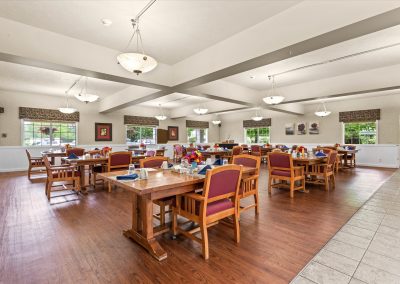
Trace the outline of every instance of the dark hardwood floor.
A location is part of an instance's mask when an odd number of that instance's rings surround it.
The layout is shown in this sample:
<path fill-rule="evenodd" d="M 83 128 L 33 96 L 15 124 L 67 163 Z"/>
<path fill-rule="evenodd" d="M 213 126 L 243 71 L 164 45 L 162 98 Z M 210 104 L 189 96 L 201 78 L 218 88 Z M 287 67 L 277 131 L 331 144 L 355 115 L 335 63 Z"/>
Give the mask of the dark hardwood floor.
<path fill-rule="evenodd" d="M 43 179 L 31 183 L 24 174 L 0 174 L 0 283 L 165 283 L 178 282 L 195 283 L 199 282 L 218 283 L 288 283 L 331 237 L 394 171 L 389 169 L 361 168 L 340 172 L 337 178 L 336 190 L 326 193 L 322 187 L 310 187 L 310 194 L 295 192 L 295 198 L 291 200 L 287 190 L 274 190 L 272 197 L 267 194 L 267 171 L 263 165 L 260 188 L 261 207 L 259 216 L 255 218 L 253 210 L 243 213 L 241 220 L 241 243 L 236 245 L 233 240 L 233 230 L 222 223 L 209 229 L 210 258 L 207 262 L 202 259 L 200 245 L 183 237 L 171 241 L 169 233 L 158 238 L 168 254 L 167 261 L 159 262 L 152 258 L 145 250 L 122 235 L 122 230 L 129 227 L 131 220 L 130 193 L 119 189 L 111 193 L 99 189 L 74 201 L 49 205 L 45 196 Z M 65 198 L 56 198 L 51 202 L 62 202 Z M 77 197 L 69 196 L 71 200 Z"/>

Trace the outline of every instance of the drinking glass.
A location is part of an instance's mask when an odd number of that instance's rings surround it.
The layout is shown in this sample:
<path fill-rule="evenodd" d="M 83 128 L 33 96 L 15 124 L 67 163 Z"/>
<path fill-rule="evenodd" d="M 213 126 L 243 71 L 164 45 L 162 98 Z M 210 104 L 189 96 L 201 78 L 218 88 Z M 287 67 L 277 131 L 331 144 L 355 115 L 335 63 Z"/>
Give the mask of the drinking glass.
<path fill-rule="evenodd" d="M 130 164 L 128 170 L 128 174 L 133 174 L 135 170 L 135 165 L 134 164 Z"/>

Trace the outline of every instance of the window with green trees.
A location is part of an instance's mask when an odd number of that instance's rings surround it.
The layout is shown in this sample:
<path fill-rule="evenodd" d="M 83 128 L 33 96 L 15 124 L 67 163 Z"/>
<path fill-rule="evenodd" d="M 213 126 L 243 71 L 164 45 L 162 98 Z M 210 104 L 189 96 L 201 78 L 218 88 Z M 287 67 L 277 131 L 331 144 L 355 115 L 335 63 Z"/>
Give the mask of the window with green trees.
<path fill-rule="evenodd" d="M 377 131 L 376 122 L 362 122 L 360 123 L 344 123 L 344 144 L 377 144 Z"/>
<path fill-rule="evenodd" d="M 129 143 L 135 144 L 134 143 L 155 144 L 156 144 L 157 139 L 156 138 L 157 128 L 155 127 L 147 126 L 143 126 L 127 125 L 126 128 L 126 141 L 129 145 Z"/>
<path fill-rule="evenodd" d="M 76 145 L 77 141 L 76 142 L 77 137 L 76 132 L 77 127 L 75 122 L 59 122 L 39 121 L 23 120 L 23 136 L 22 141 L 23 146 L 62 146 L 66 144 Z"/>
<path fill-rule="evenodd" d="M 249 144 L 256 143 L 269 143 L 270 139 L 270 128 L 268 127 L 263 127 L 261 128 L 245 128 L 244 133 L 245 131 L 245 143 Z"/>
<path fill-rule="evenodd" d="M 208 143 L 208 129 L 204 128 L 187 128 L 187 139 L 188 143 Z"/>

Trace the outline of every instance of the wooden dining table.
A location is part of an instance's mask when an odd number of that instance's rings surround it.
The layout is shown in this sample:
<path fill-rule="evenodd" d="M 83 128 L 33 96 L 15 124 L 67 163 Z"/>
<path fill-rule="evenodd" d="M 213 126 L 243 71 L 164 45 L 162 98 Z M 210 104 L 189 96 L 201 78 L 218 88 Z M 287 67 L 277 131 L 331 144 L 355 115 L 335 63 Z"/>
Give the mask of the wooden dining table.
<path fill-rule="evenodd" d="M 98 165 L 104 165 L 108 163 L 108 157 L 102 156 L 97 157 L 93 156 L 88 157 L 84 156 L 78 156 L 78 158 L 76 159 L 70 159 L 66 157 L 62 158 L 62 161 L 68 164 L 75 165 L 79 168 L 81 188 L 83 188 L 87 187 L 86 183 L 85 166 Z"/>
<path fill-rule="evenodd" d="M 357 149 L 350 150 L 346 149 L 342 149 L 340 148 L 337 150 L 339 154 L 343 154 L 343 162 L 342 168 L 346 169 L 351 168 L 351 167 L 348 162 L 348 159 L 349 155 L 350 155 L 358 153 L 359 150 Z"/>
<path fill-rule="evenodd" d="M 326 163 L 327 159 L 326 157 L 318 157 L 314 155 L 309 155 L 311 156 L 297 157 L 293 158 L 293 162 L 295 165 L 296 166 L 304 166 L 305 168 L 304 172 L 306 176 L 308 173 L 308 166 L 311 165 Z"/>
<path fill-rule="evenodd" d="M 192 192 L 203 187 L 205 175 L 190 175 L 178 173 L 172 170 L 150 169 L 148 179 L 130 180 L 116 180 L 117 175 L 126 175 L 128 171 L 121 171 L 102 173 L 98 175 L 105 180 L 122 188 L 132 192 L 132 225 L 130 229 L 123 231 L 124 236 L 128 237 L 145 248 L 153 257 L 160 261 L 167 258 L 167 254 L 156 239 L 156 236 L 169 230 L 169 224 L 161 226 L 153 227 L 153 200 L 156 200 L 181 194 Z M 250 167 L 243 167 L 243 175 L 246 176 L 253 174 L 257 169 Z"/>

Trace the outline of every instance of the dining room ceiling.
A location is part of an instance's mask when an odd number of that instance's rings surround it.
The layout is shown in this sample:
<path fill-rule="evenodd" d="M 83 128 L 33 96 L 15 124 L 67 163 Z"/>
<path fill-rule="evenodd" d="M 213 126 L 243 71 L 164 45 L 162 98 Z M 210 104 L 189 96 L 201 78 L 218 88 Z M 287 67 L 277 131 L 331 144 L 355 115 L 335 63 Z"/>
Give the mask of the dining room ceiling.
<path fill-rule="evenodd" d="M 275 15 L 302 1 L 296 0 L 238 1 L 174 1 L 158 0 L 140 19 L 140 24 L 145 51 L 161 62 L 172 65 L 198 52 Z M 29 0 L 13 1 L 1 0 L 0 5 L 0 16 L 9 19 L 29 25 L 120 51 L 124 50 L 132 33 L 132 27 L 130 21 L 149 1 L 51 1 L 35 1 Z M 112 26 L 104 26 L 100 21 L 105 18 L 112 20 Z"/>
<path fill-rule="evenodd" d="M 34 67 L 0 61 L 0 90 L 15 92 L 40 94 L 56 96 L 64 96 L 66 91 L 75 81 L 81 77 L 77 75 Z M 87 86 L 88 93 L 98 95 L 101 99 L 124 89 L 130 85 L 110 81 L 93 78 L 89 78 Z M 82 84 L 73 88 L 70 92 L 70 94 L 74 94 L 78 92 L 83 85 Z"/>

